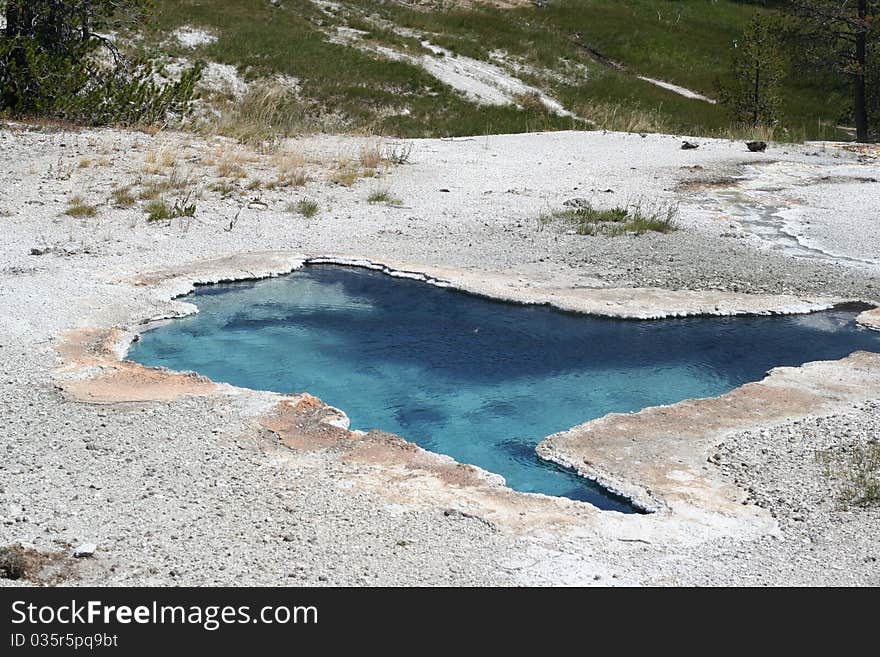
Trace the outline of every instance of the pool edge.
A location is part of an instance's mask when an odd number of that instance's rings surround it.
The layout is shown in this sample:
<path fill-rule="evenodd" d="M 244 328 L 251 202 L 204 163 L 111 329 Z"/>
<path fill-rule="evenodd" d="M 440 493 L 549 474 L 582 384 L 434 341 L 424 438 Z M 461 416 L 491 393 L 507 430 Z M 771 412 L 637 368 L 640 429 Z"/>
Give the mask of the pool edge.
<path fill-rule="evenodd" d="M 81 394 L 90 381 L 99 381 L 106 376 L 105 365 L 112 371 L 131 366 L 145 367 L 123 360 L 128 346 L 151 322 L 188 315 L 196 310 L 193 305 L 177 300 L 199 286 L 222 282 L 268 278 L 291 272 L 308 264 L 336 264 L 365 267 L 401 277 L 412 278 L 493 299 L 527 304 L 542 303 L 565 310 L 602 316 L 635 319 L 705 315 L 808 313 L 830 308 L 843 300 L 836 299 L 806 299 L 784 296 L 658 291 L 679 305 L 661 315 L 654 314 L 634 316 L 625 312 L 626 307 L 608 305 L 607 293 L 625 294 L 627 302 L 634 303 L 633 294 L 642 291 L 628 288 L 595 288 L 602 291 L 601 305 L 586 305 L 574 311 L 570 299 L 533 290 L 523 294 L 521 285 L 496 295 L 494 286 L 473 287 L 484 273 L 468 272 L 459 279 L 434 276 L 442 271 L 431 267 L 407 267 L 367 258 L 348 258 L 295 254 L 287 252 L 268 252 L 236 255 L 221 259 L 196 262 L 190 267 L 136 273 L 116 283 L 149 289 L 153 297 L 165 305 L 166 313 L 136 317 L 128 327 L 108 329 L 114 331 L 111 348 L 102 355 L 103 362 L 97 368 L 94 362 L 76 362 L 76 358 L 65 358 L 58 379 L 60 388 L 84 401 L 110 404 L 128 400 L 113 396 L 120 387 L 104 384 L 108 394 L 103 398 Z M 752 509 L 744 515 L 741 509 L 730 515 L 730 510 L 694 507 L 690 509 L 672 508 L 665 503 L 662 491 L 652 490 L 595 467 L 575 466 L 580 474 L 629 499 L 637 506 L 657 512 L 650 517 L 669 519 L 669 515 L 679 515 L 691 523 L 720 528 L 730 523 L 713 521 L 714 515 L 756 521 L 761 514 Z M 176 387 L 176 394 L 247 394 L 262 395 L 262 409 L 269 409 L 272 404 L 265 392 L 240 389 L 214 382 L 190 373 L 176 373 L 164 370 L 152 389 L 145 390 L 136 401 L 147 401 L 165 386 Z M 610 512 L 571 514 L 571 505 L 585 505 L 567 500 L 560 507 L 557 503 L 554 513 L 564 508 L 563 516 L 623 515 Z M 547 452 L 543 456 L 567 466 L 577 463 L 577 458 Z M 501 487 L 517 499 L 550 497 L 517 492 Z M 760 518 L 761 531 L 771 531 L 773 523 L 767 518 Z M 198 382 L 195 390 L 181 384 L 181 376 L 186 383 Z M 80 391 L 76 392 L 70 381 L 79 381 Z M 718 294 L 726 299 L 722 305 L 717 304 Z M 69 343 L 70 335 L 62 337 L 62 345 Z M 746 298 L 752 303 L 736 305 Z M 275 394 L 275 400 L 290 398 Z"/>

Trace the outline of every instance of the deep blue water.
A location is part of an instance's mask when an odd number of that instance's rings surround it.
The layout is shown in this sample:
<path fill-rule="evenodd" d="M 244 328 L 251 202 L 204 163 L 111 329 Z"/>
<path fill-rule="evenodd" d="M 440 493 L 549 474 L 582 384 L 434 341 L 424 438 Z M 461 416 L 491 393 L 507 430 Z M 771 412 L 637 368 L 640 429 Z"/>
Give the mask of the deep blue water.
<path fill-rule="evenodd" d="M 539 459 L 533 449 L 545 436 L 611 412 L 627 412 L 689 398 L 719 395 L 746 382 L 761 379 L 771 367 L 844 357 L 857 349 L 880 351 L 880 334 L 854 325 L 855 311 L 834 310 L 810 315 L 779 317 L 699 318 L 640 321 L 605 319 L 492 301 L 366 270 L 323 265 L 311 266 L 280 278 L 199 288 L 190 298 L 201 312 L 145 333 L 128 356 L 142 363 L 202 373 L 217 381 L 286 393 L 308 391 L 349 414 L 353 428 L 393 431 L 423 447 L 503 475 L 511 488 L 588 501 L 603 508 L 631 511 L 631 507 L 574 474 Z"/>

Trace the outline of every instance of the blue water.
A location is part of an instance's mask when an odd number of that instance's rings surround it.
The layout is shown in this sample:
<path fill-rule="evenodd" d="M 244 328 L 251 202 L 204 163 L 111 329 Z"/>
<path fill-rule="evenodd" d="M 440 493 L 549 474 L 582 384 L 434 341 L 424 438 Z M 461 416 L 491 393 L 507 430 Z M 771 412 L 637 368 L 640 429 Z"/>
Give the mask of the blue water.
<path fill-rule="evenodd" d="M 650 321 L 612 320 L 492 301 L 362 269 L 312 265 L 282 278 L 203 287 L 188 298 L 199 306 L 199 313 L 145 333 L 133 346 L 129 357 L 142 363 L 198 372 L 218 381 L 284 393 L 306 391 L 347 412 L 354 428 L 394 432 L 428 449 L 503 475 L 511 488 L 584 500 L 606 509 L 633 511 L 631 506 L 571 472 L 540 460 L 533 449 L 545 436 L 611 412 L 626 412 L 696 397 L 714 396 L 763 377 L 771 367 L 844 357 L 857 349 L 880 351 L 880 334 L 855 326 L 854 311 L 840 310 L 786 317 L 697 318 Z"/>

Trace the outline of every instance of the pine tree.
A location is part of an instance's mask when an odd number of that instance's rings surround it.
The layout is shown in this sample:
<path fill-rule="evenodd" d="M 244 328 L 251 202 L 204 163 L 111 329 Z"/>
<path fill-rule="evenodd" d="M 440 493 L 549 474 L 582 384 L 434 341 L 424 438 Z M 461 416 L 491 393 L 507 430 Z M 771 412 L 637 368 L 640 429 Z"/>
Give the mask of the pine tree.
<path fill-rule="evenodd" d="M 872 78 L 872 70 L 877 67 L 875 60 L 880 48 L 880 0 L 792 0 L 792 12 L 797 20 L 805 55 L 813 62 L 848 76 L 852 80 L 853 94 L 853 117 L 859 142 L 867 142 L 871 135 L 869 120 L 869 99 L 877 96 L 877 92 L 867 87 Z"/>
<path fill-rule="evenodd" d="M 751 21 L 741 38 L 733 44 L 732 65 L 732 79 L 726 84 L 719 84 L 720 101 L 731 109 L 737 119 L 753 127 L 775 124 L 778 120 L 780 101 L 779 85 L 785 73 L 785 63 L 782 53 L 778 27 L 774 22 L 762 15 L 757 15 Z"/>

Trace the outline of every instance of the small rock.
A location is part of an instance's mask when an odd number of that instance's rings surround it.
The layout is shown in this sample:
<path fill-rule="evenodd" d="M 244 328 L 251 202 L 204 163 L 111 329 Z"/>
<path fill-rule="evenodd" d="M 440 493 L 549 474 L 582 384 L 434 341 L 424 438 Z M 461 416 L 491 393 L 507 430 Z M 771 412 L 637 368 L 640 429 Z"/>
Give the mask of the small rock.
<path fill-rule="evenodd" d="M 563 202 L 563 206 L 575 209 L 588 208 L 592 206 L 589 199 L 579 197 L 575 198 L 569 199 Z"/>
<path fill-rule="evenodd" d="M 682 144 L 681 149 L 684 150 L 688 150 L 695 149 L 699 148 L 699 144 L 687 141 L 683 141 Z"/>
<path fill-rule="evenodd" d="M 73 557 L 78 558 L 82 558 L 89 557 L 93 556 L 97 548 L 96 544 L 92 543 L 84 543 L 75 548 L 73 552 Z"/>
<path fill-rule="evenodd" d="M 767 143 L 763 141 L 750 141 L 745 144 L 750 152 L 764 152 L 767 147 Z"/>

